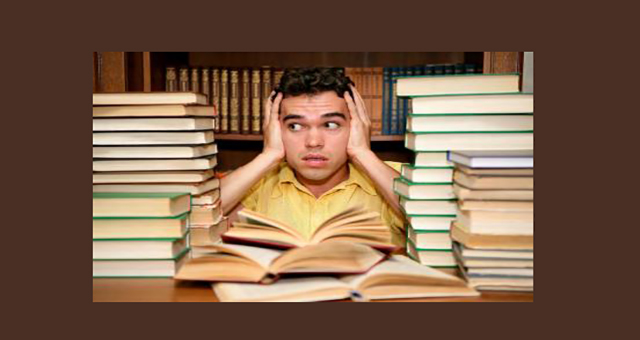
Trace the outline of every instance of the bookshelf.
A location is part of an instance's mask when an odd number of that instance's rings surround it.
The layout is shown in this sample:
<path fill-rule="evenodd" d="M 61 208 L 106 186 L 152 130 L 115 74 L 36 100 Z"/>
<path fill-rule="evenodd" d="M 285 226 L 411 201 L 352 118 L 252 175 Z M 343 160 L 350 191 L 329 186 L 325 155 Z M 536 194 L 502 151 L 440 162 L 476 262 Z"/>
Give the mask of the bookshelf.
<path fill-rule="evenodd" d="M 93 52 L 94 69 L 93 78 L 93 92 L 156 91 L 164 91 L 166 67 L 187 67 L 254 68 L 266 65 L 277 68 L 319 66 L 324 67 L 370 67 L 409 66 L 427 64 L 452 64 L 467 63 L 481 65 L 484 73 L 498 73 L 521 72 L 523 52 Z M 217 134 L 216 139 L 219 145 L 218 168 L 223 171 L 234 169 L 253 159 L 262 150 L 262 135 L 240 134 Z M 403 162 L 412 162 L 413 153 L 404 147 L 404 135 L 379 135 L 372 137 L 372 150 L 383 160 Z"/>

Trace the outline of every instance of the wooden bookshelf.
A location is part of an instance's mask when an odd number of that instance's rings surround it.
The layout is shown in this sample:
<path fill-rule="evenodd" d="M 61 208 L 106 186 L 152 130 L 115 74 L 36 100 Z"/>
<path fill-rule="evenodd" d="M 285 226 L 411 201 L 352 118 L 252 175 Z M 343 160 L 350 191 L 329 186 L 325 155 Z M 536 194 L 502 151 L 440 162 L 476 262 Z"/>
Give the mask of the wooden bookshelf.
<path fill-rule="evenodd" d="M 215 134 L 215 140 L 232 141 L 263 141 L 263 135 L 253 134 L 224 134 L 219 133 Z M 404 135 L 378 135 L 370 137 L 372 142 L 404 142 Z"/>

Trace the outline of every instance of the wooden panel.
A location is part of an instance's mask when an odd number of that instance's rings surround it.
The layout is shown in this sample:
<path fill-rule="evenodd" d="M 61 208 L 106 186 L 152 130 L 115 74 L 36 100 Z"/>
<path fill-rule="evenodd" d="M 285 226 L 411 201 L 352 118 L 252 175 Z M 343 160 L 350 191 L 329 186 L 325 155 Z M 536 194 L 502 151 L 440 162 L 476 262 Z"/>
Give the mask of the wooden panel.
<path fill-rule="evenodd" d="M 487 74 L 504 73 L 513 73 L 520 72 L 520 52 L 484 52 L 484 66 L 483 73 Z"/>
<path fill-rule="evenodd" d="M 143 91 L 146 92 L 150 92 L 151 90 L 151 67 L 150 52 L 143 52 Z"/>
<path fill-rule="evenodd" d="M 98 65 L 97 52 L 93 52 L 93 90 L 94 94 L 97 90 L 98 86 L 98 74 L 97 76 L 98 69 Z"/>
<path fill-rule="evenodd" d="M 143 52 L 125 52 L 126 70 L 126 85 L 127 91 L 137 92 L 141 92 L 144 90 L 143 63 Z"/>
<path fill-rule="evenodd" d="M 126 69 L 125 52 L 99 52 L 100 54 L 99 58 L 101 59 L 99 63 L 99 81 L 98 92 L 122 92 L 126 91 Z"/>

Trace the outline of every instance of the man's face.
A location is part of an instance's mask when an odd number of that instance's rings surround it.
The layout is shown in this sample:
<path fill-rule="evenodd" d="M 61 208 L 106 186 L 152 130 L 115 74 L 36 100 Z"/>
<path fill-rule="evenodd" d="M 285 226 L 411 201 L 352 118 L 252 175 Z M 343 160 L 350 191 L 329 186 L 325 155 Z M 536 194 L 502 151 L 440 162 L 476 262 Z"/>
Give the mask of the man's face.
<path fill-rule="evenodd" d="M 280 119 L 282 126 L 282 137 L 288 164 L 300 175 L 308 180 L 317 181 L 325 180 L 345 165 L 348 159 L 346 149 L 349 138 L 350 124 L 350 116 L 345 100 L 332 91 L 328 91 L 313 95 L 302 95 L 283 99 L 281 105 Z"/>

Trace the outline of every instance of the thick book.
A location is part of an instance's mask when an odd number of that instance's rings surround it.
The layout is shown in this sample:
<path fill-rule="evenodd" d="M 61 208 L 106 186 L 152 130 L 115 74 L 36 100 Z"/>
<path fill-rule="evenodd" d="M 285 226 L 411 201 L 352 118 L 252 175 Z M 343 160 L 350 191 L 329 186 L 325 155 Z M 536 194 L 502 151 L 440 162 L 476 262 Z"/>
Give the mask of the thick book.
<path fill-rule="evenodd" d="M 220 133 L 229 133 L 229 120 L 230 116 L 229 93 L 229 69 L 222 69 L 220 72 L 220 106 L 219 110 L 220 114 Z"/>
<path fill-rule="evenodd" d="M 514 176 L 518 177 L 529 176 L 531 177 L 534 176 L 534 168 L 470 168 L 466 166 L 460 164 L 456 164 L 455 167 L 457 170 L 462 172 L 468 175 L 493 176 Z"/>
<path fill-rule="evenodd" d="M 240 75 L 241 76 L 240 83 L 240 133 L 247 134 L 251 133 L 252 118 L 251 111 L 251 92 L 250 94 L 251 83 L 250 70 L 245 68 L 241 70 Z"/>
<path fill-rule="evenodd" d="M 417 253 L 418 257 L 418 261 L 423 265 L 430 266 L 436 268 L 453 268 L 457 267 L 457 263 L 452 251 L 448 250 L 418 250 Z"/>
<path fill-rule="evenodd" d="M 412 182 L 421 183 L 435 183 L 433 182 L 451 183 L 453 179 L 453 166 L 441 167 L 418 167 L 406 164 L 403 164 L 401 168 L 401 175 L 405 178 Z"/>
<path fill-rule="evenodd" d="M 461 201 L 458 216 L 458 224 L 461 228 L 470 233 L 475 234 L 514 235 L 533 235 L 534 229 L 534 213 L 533 202 L 526 202 L 472 201 Z"/>
<path fill-rule="evenodd" d="M 533 115 L 440 115 L 419 115 L 413 114 L 408 116 L 407 121 L 407 129 L 413 132 L 487 132 L 510 131 L 529 131 L 534 129 L 534 122 Z"/>
<path fill-rule="evenodd" d="M 262 100 L 261 85 L 260 69 L 253 69 L 251 75 L 251 134 L 261 134 L 261 104 Z"/>
<path fill-rule="evenodd" d="M 459 226 L 457 222 L 453 222 L 451 228 L 451 236 L 453 240 L 461 243 L 470 248 L 483 249 L 510 249 L 514 250 L 529 249 L 533 249 L 534 238 L 533 235 L 498 235 L 476 234 L 469 233 Z"/>
<path fill-rule="evenodd" d="M 422 115 L 433 114 L 439 115 L 450 114 L 494 114 L 505 113 L 509 114 L 516 113 L 534 113 L 534 101 L 533 94 L 519 93 L 509 93 L 511 94 L 490 95 L 473 95 L 439 96 L 417 97 L 412 98 L 413 113 Z"/>
<path fill-rule="evenodd" d="M 241 103 L 240 96 L 240 77 L 239 70 L 229 70 L 229 75 L 229 133 L 240 133 L 240 107 Z"/>
<path fill-rule="evenodd" d="M 170 193 L 126 193 L 122 192 L 108 193 L 101 193 L 93 192 L 93 218 L 130 217 L 172 217 L 180 215 L 190 211 L 190 197 L 188 194 Z"/>
<path fill-rule="evenodd" d="M 449 161 L 471 168 L 534 168 L 533 150 L 517 150 L 503 151 L 499 150 L 497 151 L 451 151 L 449 154 Z"/>
<path fill-rule="evenodd" d="M 440 167 L 454 166 L 448 159 L 448 152 L 444 151 L 440 152 L 435 151 L 433 152 L 416 152 L 414 160 L 413 165 L 417 167 L 429 167 L 433 166 Z"/>
<path fill-rule="evenodd" d="M 106 160 L 93 160 L 93 171 L 97 172 L 120 171 L 146 171 L 191 170 L 206 170 L 214 168 L 217 164 L 217 158 L 215 154 L 211 156 L 192 159 L 128 159 Z"/>
<path fill-rule="evenodd" d="M 108 131 L 190 131 L 213 130 L 214 126 L 213 118 L 196 118 L 93 118 L 93 132 Z"/>
<path fill-rule="evenodd" d="M 207 144 L 214 142 L 214 133 L 212 129 L 211 131 L 182 132 L 93 132 L 93 145 L 101 146 L 102 145 L 154 145 Z"/>
<path fill-rule="evenodd" d="M 457 205 L 455 199 L 412 199 L 402 195 L 400 195 L 400 204 L 402 208 L 407 215 L 432 215 L 439 216 L 443 215 L 448 217 L 452 215 L 455 216 L 457 212 Z"/>
<path fill-rule="evenodd" d="M 394 191 L 400 195 L 412 199 L 454 199 L 455 197 L 453 192 L 451 183 L 420 183 L 412 182 L 402 177 L 394 178 Z"/>
<path fill-rule="evenodd" d="M 489 176 L 469 175 L 459 171 L 455 171 L 453 176 L 454 182 L 464 187 L 474 190 L 474 189 L 481 190 L 534 190 L 534 176 Z"/>
<path fill-rule="evenodd" d="M 218 189 L 213 189 L 213 190 L 197 195 L 192 196 L 192 205 L 206 205 L 213 204 L 219 199 L 220 195 L 220 190 Z"/>
<path fill-rule="evenodd" d="M 382 95 L 382 135 L 391 135 L 391 123 L 390 104 L 391 82 L 391 78 L 390 74 L 391 72 L 390 68 L 387 67 L 383 68 L 382 84 L 383 82 Z"/>
<path fill-rule="evenodd" d="M 453 186 L 453 190 L 456 197 L 461 200 L 487 200 L 510 201 L 534 201 L 534 190 L 487 190 L 471 189 L 460 185 L 454 182 Z"/>
<path fill-rule="evenodd" d="M 212 105 L 216 108 L 217 112 L 219 112 L 221 105 L 220 98 L 221 94 L 220 83 L 220 70 L 215 68 L 211 70 L 211 94 L 210 101 Z M 215 132 L 220 132 L 220 118 L 218 115 L 216 118 L 216 123 Z"/>
<path fill-rule="evenodd" d="M 128 260 L 141 259 L 174 260 L 182 256 L 184 252 L 188 251 L 187 236 L 177 239 L 172 238 L 160 239 L 134 239 L 112 240 L 93 240 L 93 260 Z"/>
<path fill-rule="evenodd" d="M 181 238 L 187 231 L 189 213 L 185 213 L 171 218 L 109 218 L 93 219 L 93 240 L 100 240 L 131 239 L 135 238 L 139 239 L 164 238 Z"/>
<path fill-rule="evenodd" d="M 372 101 L 372 119 L 371 123 L 372 135 L 381 135 L 383 127 L 383 74 L 382 76 L 383 70 L 381 67 L 373 67 L 372 70 L 372 80 L 373 78 L 372 86 L 373 90 L 371 103 Z"/>
<path fill-rule="evenodd" d="M 405 137 L 405 147 L 415 151 L 436 151 L 459 150 L 532 150 L 534 145 L 534 140 L 533 131 L 497 132 L 473 132 L 465 133 L 461 132 L 447 133 L 441 132 L 437 133 L 419 132 L 417 133 L 409 131 Z"/>
<path fill-rule="evenodd" d="M 449 230 L 415 230 L 412 226 L 411 231 L 407 236 L 410 241 L 415 245 L 418 250 L 452 250 L 452 241 L 449 235 Z"/>
<path fill-rule="evenodd" d="M 206 96 L 198 93 L 184 92 L 128 92 L 124 93 L 93 93 L 93 106 L 104 105 L 154 105 L 177 104 L 182 104 L 186 105 L 190 104 L 199 105 L 208 105 Z"/>
<path fill-rule="evenodd" d="M 93 261 L 93 278 L 172 278 L 182 265 L 187 260 L 186 252 L 177 259 L 155 260 L 156 259 L 141 260 L 99 260 Z"/>
<path fill-rule="evenodd" d="M 364 274 L 356 275 L 350 275 L 339 278 L 324 276 L 282 279 L 269 285 L 246 283 L 214 283 L 213 288 L 220 301 L 253 302 L 263 301 L 298 302 L 306 302 L 351 299 L 357 301 L 388 299 L 441 297 L 472 297 L 479 296 L 478 292 L 470 288 L 459 278 L 422 265 L 404 256 L 395 255 L 389 259 L 380 263 Z"/>
<path fill-rule="evenodd" d="M 533 250 L 515 250 L 493 249 L 475 249 L 467 247 L 464 245 L 454 241 L 454 250 L 459 257 L 464 259 L 487 260 L 528 260 L 533 261 L 534 257 L 534 253 Z"/>
<path fill-rule="evenodd" d="M 187 158 L 195 158 L 218 154 L 217 144 L 211 142 L 210 144 L 198 145 L 161 146 L 93 146 L 93 158 L 118 159 L 164 159 Z"/>
<path fill-rule="evenodd" d="M 418 76 L 397 78 L 397 92 L 398 96 L 433 96 L 469 94 L 482 94 L 515 93 L 519 92 L 519 74 L 462 74 L 458 75 L 430 76 Z"/>
<path fill-rule="evenodd" d="M 199 247 L 221 244 L 222 242 L 221 236 L 227 229 L 228 220 L 224 218 L 217 222 L 219 223 L 204 226 L 190 227 L 190 245 L 192 249 L 191 256 L 194 257 L 198 257 L 207 253 L 206 248 L 201 251 Z"/>
<path fill-rule="evenodd" d="M 284 249 L 299 247 L 320 243 L 328 239 L 355 242 L 371 246 L 378 249 L 390 252 L 398 248 L 392 244 L 392 235 L 389 227 L 382 222 L 379 213 L 361 208 L 351 208 L 329 218 L 321 224 L 309 237 L 305 237 L 298 229 L 260 213 L 246 209 L 241 210 L 238 214 L 239 219 L 223 236 L 223 241 L 231 243 L 242 243 L 259 245 Z"/>
<path fill-rule="evenodd" d="M 366 246 L 350 242 L 331 241 L 284 251 L 242 245 L 224 244 L 200 247 L 200 257 L 189 260 L 176 275 L 176 279 L 184 280 L 215 281 L 255 282 L 270 283 L 285 275 L 350 274 L 360 274 L 366 272 L 385 258 L 385 254 Z"/>
<path fill-rule="evenodd" d="M 189 215 L 191 227 L 199 227 L 211 225 L 216 224 L 221 220 L 223 216 L 220 201 L 218 201 L 212 204 L 193 206 Z"/>
<path fill-rule="evenodd" d="M 399 109 L 397 91 L 397 78 L 400 72 L 400 68 L 391 68 L 390 78 L 390 91 L 389 95 L 390 107 L 390 134 L 399 134 L 400 129 L 398 125 L 399 121 L 398 114 L 399 116 Z"/>
<path fill-rule="evenodd" d="M 219 188 L 219 179 L 213 178 L 203 182 L 185 183 L 150 183 L 128 184 L 93 184 L 93 193 L 116 193 L 120 192 L 129 193 L 188 193 L 192 195 L 199 195 L 212 190 Z"/>
<path fill-rule="evenodd" d="M 407 215 L 407 219 L 409 223 L 415 230 L 426 231 L 448 231 L 452 222 L 456 219 L 456 213 L 451 215 L 444 215 L 440 216 L 436 215 Z"/>
<path fill-rule="evenodd" d="M 196 171 L 133 171 L 111 172 L 93 172 L 93 184 L 136 183 L 173 183 L 184 182 L 188 183 L 197 182 L 201 182 L 209 179 L 214 176 L 214 170 L 200 170 Z"/>
<path fill-rule="evenodd" d="M 129 117 L 133 118 L 150 117 L 216 117 L 216 107 L 212 106 L 197 106 L 175 105 L 142 105 L 138 106 L 93 106 L 93 118 L 120 118 Z"/>

